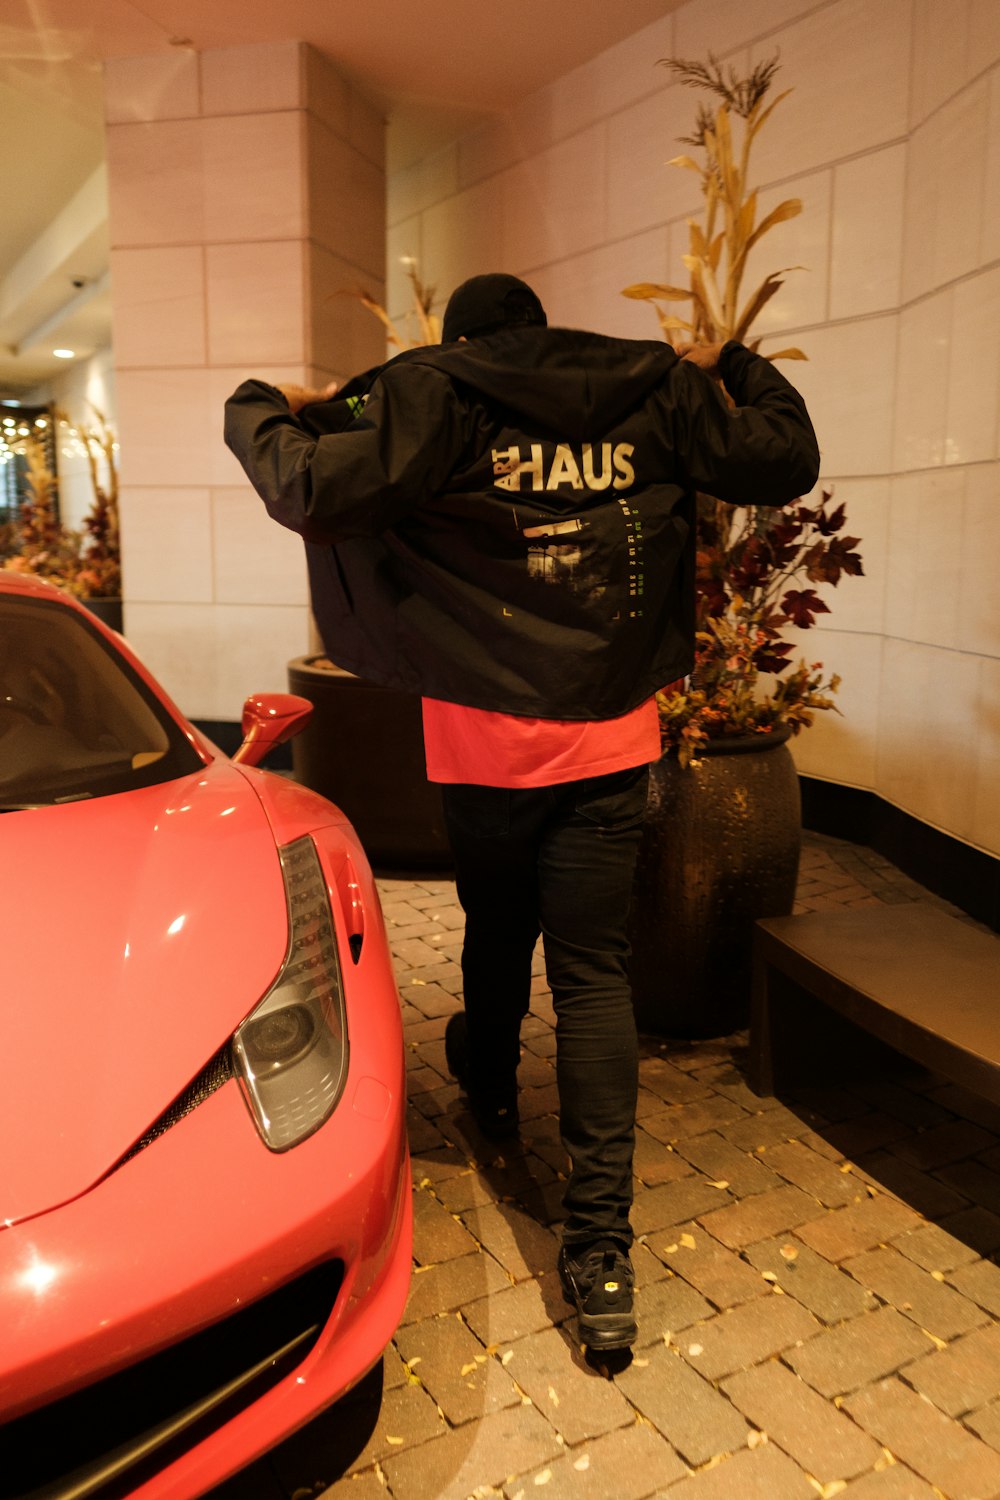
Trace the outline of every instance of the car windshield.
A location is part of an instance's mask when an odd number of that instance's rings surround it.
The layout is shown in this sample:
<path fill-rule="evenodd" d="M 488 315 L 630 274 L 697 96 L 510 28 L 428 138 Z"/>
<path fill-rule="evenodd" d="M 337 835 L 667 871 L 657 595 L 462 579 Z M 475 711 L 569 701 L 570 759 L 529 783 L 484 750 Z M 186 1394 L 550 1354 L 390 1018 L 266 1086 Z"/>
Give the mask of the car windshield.
<path fill-rule="evenodd" d="M 0 595 L 0 810 L 107 795 L 170 780 L 198 769 L 202 762 L 184 733 L 113 646 L 79 612 L 56 602 Z"/>

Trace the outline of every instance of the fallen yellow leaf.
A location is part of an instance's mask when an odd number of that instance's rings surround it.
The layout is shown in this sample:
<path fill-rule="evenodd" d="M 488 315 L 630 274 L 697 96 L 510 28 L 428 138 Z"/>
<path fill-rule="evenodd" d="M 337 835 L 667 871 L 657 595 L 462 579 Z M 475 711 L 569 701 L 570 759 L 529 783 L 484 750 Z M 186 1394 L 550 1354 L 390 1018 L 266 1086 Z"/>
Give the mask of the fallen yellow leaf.
<path fill-rule="evenodd" d="M 932 1270 L 931 1273 L 932 1278 L 940 1282 L 945 1281 L 945 1273 L 939 1270 Z"/>
<path fill-rule="evenodd" d="M 590 1465 L 590 1458 L 589 1454 L 584 1454 L 573 1463 L 574 1469 L 581 1472 L 586 1471 Z"/>
<path fill-rule="evenodd" d="M 751 1429 L 748 1435 L 747 1442 L 747 1446 L 752 1449 L 765 1445 L 768 1441 L 768 1437 L 766 1433 L 759 1430 Z"/>
<path fill-rule="evenodd" d="M 560 1403 L 558 1395 L 554 1388 L 550 1385 L 547 1392 L 549 1400 L 556 1406 L 558 1407 Z"/>
<path fill-rule="evenodd" d="M 664 1253 L 671 1254 L 676 1253 L 679 1248 L 677 1242 L 664 1247 Z"/>
<path fill-rule="evenodd" d="M 789 1262 L 794 1261 L 798 1256 L 798 1250 L 790 1244 L 786 1244 L 780 1248 L 780 1254 L 783 1259 Z"/>
<path fill-rule="evenodd" d="M 682 1247 L 694 1249 L 696 1245 L 695 1238 L 689 1233 L 685 1233 L 680 1236 L 679 1242 Z"/>
<path fill-rule="evenodd" d="M 395 1446 L 404 1444 L 404 1438 L 397 1436 L 387 1436 L 386 1441 L 391 1445 Z"/>
<path fill-rule="evenodd" d="M 464 1377 L 476 1370 L 477 1366 L 475 1360 L 471 1362 L 467 1363 L 461 1367 L 460 1376 Z"/>
<path fill-rule="evenodd" d="M 697 1343 L 694 1343 L 688 1346 L 688 1353 L 693 1357 L 697 1357 L 703 1353 L 703 1346 Z"/>
<path fill-rule="evenodd" d="M 501 1358 L 501 1364 L 505 1366 L 508 1364 L 513 1357 L 514 1353 L 513 1349 L 508 1349 Z"/>
<path fill-rule="evenodd" d="M 717 1181 L 710 1181 L 709 1185 L 717 1189 L 723 1190 L 729 1188 L 729 1182 L 725 1180 L 721 1180 Z"/>
<path fill-rule="evenodd" d="M 534 1482 L 535 1486 L 542 1486 L 548 1483 L 552 1477 L 552 1470 L 548 1468 L 535 1475 Z"/>
<path fill-rule="evenodd" d="M 416 1355 L 405 1361 L 406 1365 L 410 1369 L 414 1368 L 417 1364 L 421 1362 L 422 1356 Z"/>
<path fill-rule="evenodd" d="M 770 1271 L 766 1271 L 761 1273 L 763 1279 L 771 1283 L 777 1283 L 777 1273 Z"/>

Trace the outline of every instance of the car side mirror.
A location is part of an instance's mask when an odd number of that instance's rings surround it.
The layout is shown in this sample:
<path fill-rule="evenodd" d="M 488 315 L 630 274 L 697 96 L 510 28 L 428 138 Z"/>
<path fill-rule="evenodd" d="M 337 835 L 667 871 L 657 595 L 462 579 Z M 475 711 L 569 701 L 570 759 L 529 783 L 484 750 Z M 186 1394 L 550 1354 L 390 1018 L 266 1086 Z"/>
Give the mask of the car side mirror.
<path fill-rule="evenodd" d="M 285 693 L 262 693 L 249 696 L 244 703 L 241 723 L 243 742 L 232 757 L 233 762 L 254 766 L 258 765 L 272 749 L 294 737 L 307 725 L 313 713 L 313 704 L 305 698 Z"/>

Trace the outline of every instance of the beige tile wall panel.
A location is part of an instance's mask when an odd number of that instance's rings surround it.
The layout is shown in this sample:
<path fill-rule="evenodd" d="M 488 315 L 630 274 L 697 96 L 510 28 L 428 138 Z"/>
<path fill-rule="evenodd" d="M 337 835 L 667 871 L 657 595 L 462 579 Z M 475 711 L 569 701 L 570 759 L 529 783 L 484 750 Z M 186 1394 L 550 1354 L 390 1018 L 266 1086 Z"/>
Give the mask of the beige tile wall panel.
<path fill-rule="evenodd" d="M 244 378 L 322 385 L 373 364 L 385 354 L 380 327 L 349 294 L 363 279 L 378 298 L 384 295 L 384 124 L 378 111 L 300 42 L 184 55 L 184 67 L 132 59 L 109 75 L 109 172 L 123 489 L 122 519 L 127 622 L 130 635 L 189 715 L 235 720 L 249 690 L 285 688 L 285 662 L 306 649 L 310 638 L 302 541 L 272 523 L 223 442 L 223 401 Z"/>
<path fill-rule="evenodd" d="M 621 294 L 623 287 L 634 282 L 666 279 L 671 236 L 671 230 L 663 226 L 620 242 L 589 251 L 532 274 L 531 280 L 553 325 L 586 328 L 609 336 L 660 339 L 659 323 L 650 304 L 624 298 Z M 683 316 L 683 305 L 677 309 Z"/>
<path fill-rule="evenodd" d="M 422 231 L 422 215 L 416 214 L 389 229 L 386 238 L 386 308 L 393 318 L 401 318 L 412 306 L 412 289 L 404 261 L 409 258 L 415 261 L 419 272 L 424 266 Z"/>
<path fill-rule="evenodd" d="M 468 277 L 499 269 L 518 270 L 524 267 L 507 251 L 506 201 L 504 197 L 504 177 L 490 179 L 429 208 L 422 214 L 422 234 L 423 256 L 420 268 L 422 279 L 440 290 L 445 299 L 456 285 Z"/>
<path fill-rule="evenodd" d="M 953 291 L 949 288 L 905 308 L 899 318 L 898 373 L 894 422 L 893 467 L 897 472 L 934 467 L 943 464 L 945 456 L 945 439 L 951 340 Z"/>
<path fill-rule="evenodd" d="M 988 78 L 989 95 L 986 157 L 984 171 L 981 236 L 979 254 L 979 265 L 1000 259 L 1000 69 L 994 68 Z M 1000 16 L 1000 6 L 996 12 Z"/>
<path fill-rule="evenodd" d="M 997 561 L 1000 556 L 1000 463 L 995 462 L 970 466 L 964 472 L 965 484 L 960 597 L 960 640 L 964 650 L 1000 660 L 1000 607 L 996 581 Z M 991 725 L 1000 707 L 1000 693 L 993 700 L 988 718 Z"/>
<path fill-rule="evenodd" d="M 972 840 L 979 846 L 994 852 L 1000 850 L 1000 706 L 1000 660 L 983 660 L 980 671 L 980 709 L 977 719 L 976 747 L 975 796 L 973 811 Z"/>
<path fill-rule="evenodd" d="M 204 120 L 201 125 L 203 136 L 205 201 L 204 232 L 207 243 L 301 239 L 309 232 L 313 212 L 303 186 L 305 151 L 305 118 L 301 110 L 269 113 L 252 113 Z"/>
<path fill-rule="evenodd" d="M 211 490 L 213 595 L 216 602 L 224 604 L 251 604 L 262 598 L 274 605 L 303 605 L 308 603 L 308 594 L 304 547 L 301 537 L 273 522 L 258 498 L 247 485 Z"/>
<path fill-rule="evenodd" d="M 833 630 L 879 636 L 885 628 L 885 601 L 888 564 L 891 478 L 866 476 L 862 478 L 838 479 L 833 485 L 833 506 L 843 503 L 846 507 L 847 519 L 841 535 L 861 538 L 858 547 L 865 572 L 861 577 L 843 575 L 836 586 L 813 585 L 830 610 L 830 615 L 820 615 L 811 639 L 819 641 Z M 816 647 L 818 655 L 824 656 L 825 646 Z M 819 485 L 813 495 L 818 498 Z"/>
<path fill-rule="evenodd" d="M 755 172 L 762 183 L 782 180 L 821 165 L 903 137 L 907 128 L 908 73 L 910 0 L 840 0 L 835 4 L 821 8 L 750 50 L 753 62 L 769 58 L 779 45 L 781 70 L 777 87 L 794 87 L 774 117 L 774 130 L 762 132 L 755 147 Z"/>
<path fill-rule="evenodd" d="M 500 200 L 493 192 L 489 227 L 494 235 L 493 266 L 496 262 L 496 211 L 502 205 L 502 248 L 508 264 L 528 271 L 602 244 L 609 238 L 606 185 L 607 159 L 607 133 L 603 124 L 588 128 L 503 173 Z M 487 192 L 498 179 L 491 179 L 469 192 Z"/>
<path fill-rule="evenodd" d="M 969 0 L 969 19 L 967 35 L 967 75 L 973 77 L 982 69 L 1000 61 L 1000 9 L 994 0 Z"/>
<path fill-rule="evenodd" d="M 805 345 L 808 361 L 784 363 L 782 367 L 806 399 L 816 430 L 821 454 L 821 476 L 828 479 L 854 475 L 884 475 L 892 469 L 892 427 L 896 374 L 897 316 L 890 315 L 810 329 L 794 340 Z M 763 350 L 780 348 L 786 341 L 786 335 L 765 339 Z"/>
<path fill-rule="evenodd" d="M 803 202 L 803 212 L 765 235 L 748 254 L 742 296 L 743 303 L 768 274 L 788 266 L 781 291 L 765 307 L 753 326 L 756 334 L 782 333 L 826 322 L 828 314 L 831 219 L 832 173 L 825 169 L 760 192 L 758 200 L 758 223 L 783 200 L 799 197 Z M 790 341 L 808 347 L 808 334 Z"/>
<path fill-rule="evenodd" d="M 692 0 L 675 13 L 675 55 L 687 58 L 703 57 L 709 48 L 721 55 L 731 54 L 738 48 L 759 38 L 767 37 L 777 29 L 783 27 L 814 7 L 803 0 L 754 0 L 754 4 L 747 4 L 745 0 Z M 783 34 L 778 40 L 784 46 L 786 38 Z"/>
<path fill-rule="evenodd" d="M 188 49 L 173 49 L 152 55 L 106 59 L 104 66 L 105 116 L 108 124 L 195 117 L 199 112 L 199 68 L 197 55 Z"/>
<path fill-rule="evenodd" d="M 616 114 L 608 122 L 608 238 L 618 240 L 662 223 L 690 215 L 700 216 L 698 180 L 693 173 L 668 165 L 669 159 L 690 150 L 676 139 L 690 128 L 691 100 L 687 91 L 676 86 L 667 88 Z"/>
<path fill-rule="evenodd" d="M 200 55 L 201 89 L 201 111 L 205 116 L 262 114 L 273 111 L 298 110 L 306 104 L 306 83 L 302 44 L 294 41 L 207 50 Z"/>
<path fill-rule="evenodd" d="M 190 487 L 181 488 L 128 486 L 123 495 L 122 552 L 130 607 L 135 601 L 154 602 L 212 603 L 213 596 L 213 535 L 210 494 L 208 488 Z"/>
<path fill-rule="evenodd" d="M 418 161 L 404 170 L 393 173 L 388 186 L 387 201 L 387 215 L 389 224 L 394 225 L 455 195 L 459 190 L 458 167 L 458 143 L 453 143 L 444 149 Z"/>
<path fill-rule="evenodd" d="M 211 469 L 212 453 L 221 440 L 221 419 L 219 411 L 211 409 L 208 369 L 176 369 L 118 370 L 117 375 L 117 402 L 121 439 L 121 479 L 124 486 L 169 487 L 184 485 L 204 486 Z M 128 496 L 123 501 L 123 527 L 127 522 Z M 124 581 L 128 597 L 128 578 Z"/>
<path fill-rule="evenodd" d="M 983 204 L 990 111 L 990 81 L 984 78 L 948 101 L 911 135 L 909 139 L 904 228 L 906 250 L 903 274 L 903 298 L 905 303 L 978 268 L 983 222 Z"/>
<path fill-rule="evenodd" d="M 920 819 L 964 839 L 975 840 L 977 777 L 980 738 L 982 731 L 981 658 L 928 645 L 887 639 L 884 647 L 875 790 L 887 800 Z"/>
<path fill-rule="evenodd" d="M 1000 416 L 1000 266 L 955 285 L 952 296 L 952 321 L 944 452 L 946 463 L 966 464 L 997 458 L 998 420 Z"/>
<path fill-rule="evenodd" d="M 895 478 L 892 482 L 886 584 L 885 633 L 898 639 L 949 648 L 955 651 L 967 649 L 960 626 L 965 485 L 966 472 L 960 469 L 937 469 Z"/>
<path fill-rule="evenodd" d="M 309 333 L 309 359 L 313 364 L 330 371 L 339 382 L 382 361 L 387 357 L 383 327 L 353 294 L 361 279 L 355 267 L 317 245 L 309 244 L 306 251 L 307 297 L 307 318 Z M 385 288 L 381 279 L 364 278 L 364 285 L 380 303 L 384 302 Z"/>
<path fill-rule="evenodd" d="M 282 364 L 306 361 L 309 334 L 305 324 L 307 255 L 305 242 L 299 238 L 285 241 L 238 243 L 208 246 L 206 250 L 207 319 L 209 362 L 214 365 L 252 363 Z"/>
<path fill-rule="evenodd" d="M 287 661 L 304 651 L 308 636 L 308 610 L 303 607 L 270 605 L 264 602 L 245 605 L 186 604 L 177 602 L 162 604 L 137 601 L 127 605 L 128 635 L 136 650 L 186 714 L 194 718 L 239 721 L 244 700 L 250 692 L 287 691 Z"/>
<path fill-rule="evenodd" d="M 356 276 L 381 282 L 385 277 L 386 234 L 384 201 L 384 173 L 355 148 L 341 140 L 319 119 L 309 116 L 305 127 L 307 188 L 303 203 L 308 207 L 308 234 L 312 241 L 353 264 Z"/>
<path fill-rule="evenodd" d="M 795 659 L 822 660 L 826 677 L 838 672 L 843 679 L 835 698 L 837 709 L 817 712 L 812 726 L 804 730 L 790 743 L 799 772 L 857 787 L 870 788 L 875 780 L 883 643 L 880 637 L 824 628 L 821 639 L 817 630 L 796 633 L 798 648 Z"/>
<path fill-rule="evenodd" d="M 203 366 L 206 359 L 206 323 L 204 254 L 201 246 L 114 249 L 111 254 L 111 273 L 113 289 L 113 335 L 115 356 L 119 368 L 158 366 Z"/>
<path fill-rule="evenodd" d="M 838 320 L 895 308 L 900 302 L 903 247 L 903 215 L 907 148 L 902 142 L 841 163 L 834 169 L 831 223 L 829 316 Z"/>
<path fill-rule="evenodd" d="M 918 125 L 962 88 L 969 76 L 969 0 L 949 0 L 946 5 L 937 0 L 913 0 L 913 70 L 910 109 L 910 128 Z"/>
<path fill-rule="evenodd" d="M 138 124 L 110 124 L 107 129 L 107 147 L 110 231 L 112 247 L 200 244 L 204 241 L 204 176 L 202 124 L 197 118 Z"/>

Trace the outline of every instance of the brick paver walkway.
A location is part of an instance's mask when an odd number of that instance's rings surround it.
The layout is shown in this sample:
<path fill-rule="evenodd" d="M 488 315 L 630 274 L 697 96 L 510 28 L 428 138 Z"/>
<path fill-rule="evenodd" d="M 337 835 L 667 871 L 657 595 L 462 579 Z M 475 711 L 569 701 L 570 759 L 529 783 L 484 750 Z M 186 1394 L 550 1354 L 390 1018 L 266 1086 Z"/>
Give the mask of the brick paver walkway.
<path fill-rule="evenodd" d="M 404 1320 L 381 1366 L 353 1395 L 224 1489 L 231 1500 L 466 1500 L 470 1497 L 710 1500 L 996 1500 L 1000 1491 L 1000 1111 L 939 1078 L 903 1065 L 894 1078 L 778 1099 L 755 1097 L 744 1081 L 745 1035 L 694 1044 L 643 1044 L 634 1209 L 639 1345 L 611 1367 L 584 1359 L 554 1271 L 564 1162 L 556 1122 L 553 1016 L 539 956 L 532 1011 L 523 1029 L 520 1141 L 493 1148 L 479 1136 L 444 1066 L 445 1019 L 460 1003 L 462 917 L 451 882 L 385 880 L 379 883 L 398 972 L 408 1052 L 415 1216 L 413 1285 Z M 876 854 L 836 840 L 807 835 L 798 910 L 908 900 L 943 905 Z"/>

